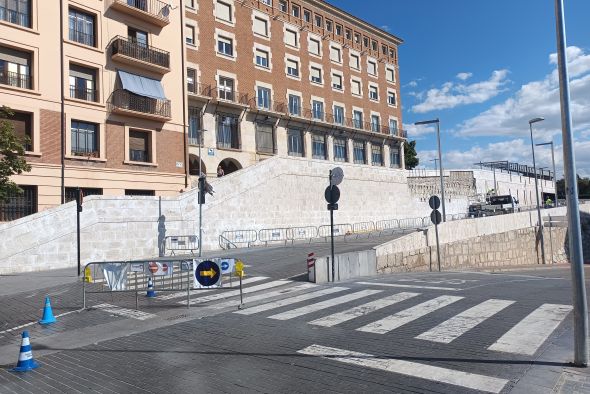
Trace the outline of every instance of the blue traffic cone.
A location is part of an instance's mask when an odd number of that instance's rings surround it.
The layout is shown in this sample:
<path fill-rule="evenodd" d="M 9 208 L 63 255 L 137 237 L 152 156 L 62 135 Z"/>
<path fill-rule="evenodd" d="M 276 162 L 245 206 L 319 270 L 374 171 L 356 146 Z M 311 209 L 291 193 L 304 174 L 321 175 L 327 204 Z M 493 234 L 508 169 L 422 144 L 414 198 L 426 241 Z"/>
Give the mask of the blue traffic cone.
<path fill-rule="evenodd" d="M 12 371 L 19 372 L 25 372 L 33 369 L 39 366 L 37 362 L 33 359 L 31 347 L 29 337 L 28 331 L 23 331 L 22 336 L 22 342 L 19 355 L 18 362 L 15 368 L 12 369 Z"/>
<path fill-rule="evenodd" d="M 43 312 L 43 316 L 41 320 L 40 319 L 39 324 L 43 325 L 47 325 L 56 322 L 56 319 L 53 314 L 51 305 L 50 300 L 51 299 L 47 296 L 45 299 L 45 304 Z"/>
<path fill-rule="evenodd" d="M 148 280 L 148 286 L 146 296 L 147 297 L 151 298 L 156 297 L 156 292 L 155 292 L 153 283 L 151 277 L 149 277 Z"/>

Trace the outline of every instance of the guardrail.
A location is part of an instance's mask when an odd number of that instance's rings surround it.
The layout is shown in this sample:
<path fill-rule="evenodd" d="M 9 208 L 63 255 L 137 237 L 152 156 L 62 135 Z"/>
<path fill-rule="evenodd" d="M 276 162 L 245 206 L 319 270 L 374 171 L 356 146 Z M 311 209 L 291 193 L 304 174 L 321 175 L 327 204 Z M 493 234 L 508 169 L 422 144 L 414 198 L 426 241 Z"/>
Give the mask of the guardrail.
<path fill-rule="evenodd" d="M 344 236 L 348 235 L 353 234 L 353 228 L 352 224 L 334 224 L 334 237 L 340 236 Z M 318 227 L 318 237 L 326 238 L 331 236 L 331 225 L 323 225 Z"/>
<path fill-rule="evenodd" d="M 354 223 L 352 226 L 353 230 L 352 232 L 357 235 L 357 237 L 364 233 L 368 233 L 370 238 L 370 233 L 375 232 L 376 226 L 375 222 L 370 221 L 366 221 L 368 222 L 364 222 Z"/>
<path fill-rule="evenodd" d="M 289 234 L 290 233 L 289 228 L 277 228 L 273 229 L 265 229 L 259 230 L 258 235 L 258 240 L 266 245 L 270 242 L 275 241 L 281 241 L 286 244 L 290 239 Z"/>
<path fill-rule="evenodd" d="M 167 251 L 171 257 L 177 254 L 177 252 L 190 252 L 190 254 L 194 256 L 196 251 L 199 249 L 198 237 L 194 235 L 187 235 L 185 236 L 166 236 L 162 243 L 163 245 L 164 255 L 168 255 Z"/>
<path fill-rule="evenodd" d="M 257 230 L 234 230 L 232 231 L 225 231 L 221 234 L 226 240 L 235 245 L 240 244 L 247 244 L 247 247 L 258 240 L 257 234 Z"/>
<path fill-rule="evenodd" d="M 296 227 L 290 228 L 291 232 L 291 241 L 308 239 L 310 240 L 317 237 L 318 231 L 317 227 L 313 226 L 308 226 L 306 227 Z"/>

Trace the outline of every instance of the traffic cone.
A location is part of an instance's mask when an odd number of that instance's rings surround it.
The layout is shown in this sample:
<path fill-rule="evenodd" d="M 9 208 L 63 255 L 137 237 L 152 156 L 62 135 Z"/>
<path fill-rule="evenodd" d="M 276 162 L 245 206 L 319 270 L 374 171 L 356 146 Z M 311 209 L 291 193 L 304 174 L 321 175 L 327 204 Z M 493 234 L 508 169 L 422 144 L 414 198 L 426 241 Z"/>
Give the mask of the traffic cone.
<path fill-rule="evenodd" d="M 156 293 L 155 291 L 151 276 L 148 279 L 148 286 L 146 296 L 147 297 L 151 298 L 156 297 Z"/>
<path fill-rule="evenodd" d="M 31 347 L 29 337 L 28 331 L 23 331 L 22 336 L 22 341 L 18 361 L 16 367 L 13 368 L 12 371 L 19 372 L 25 372 L 33 369 L 39 366 L 37 362 L 33 359 Z"/>
<path fill-rule="evenodd" d="M 84 281 L 88 283 L 93 283 L 93 280 L 91 274 L 91 270 L 89 266 L 86 266 L 85 270 L 84 271 Z"/>
<path fill-rule="evenodd" d="M 56 322 L 56 319 L 53 314 L 51 305 L 50 300 L 51 299 L 47 296 L 45 299 L 45 304 L 43 312 L 43 316 L 41 320 L 40 319 L 39 324 L 43 325 L 47 325 Z"/>

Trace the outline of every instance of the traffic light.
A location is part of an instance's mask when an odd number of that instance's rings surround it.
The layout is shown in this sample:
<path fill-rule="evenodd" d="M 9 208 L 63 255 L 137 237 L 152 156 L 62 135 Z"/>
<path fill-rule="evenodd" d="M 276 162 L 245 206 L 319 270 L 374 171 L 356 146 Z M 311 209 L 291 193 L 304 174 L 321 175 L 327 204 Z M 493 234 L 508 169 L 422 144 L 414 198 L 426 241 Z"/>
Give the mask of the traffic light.
<path fill-rule="evenodd" d="M 201 204 L 205 204 L 206 184 L 205 177 L 201 176 L 198 181 L 199 181 L 199 191 L 198 195 L 199 200 L 198 203 Z"/>

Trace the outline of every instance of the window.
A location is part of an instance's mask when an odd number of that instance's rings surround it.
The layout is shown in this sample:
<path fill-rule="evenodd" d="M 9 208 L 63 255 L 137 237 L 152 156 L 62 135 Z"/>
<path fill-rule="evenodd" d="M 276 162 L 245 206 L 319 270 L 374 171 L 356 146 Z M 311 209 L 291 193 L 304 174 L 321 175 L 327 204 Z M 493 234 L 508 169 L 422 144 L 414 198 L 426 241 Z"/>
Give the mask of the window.
<path fill-rule="evenodd" d="M 29 186 L 19 185 L 20 188 L 25 192 L 21 194 L 9 194 L 6 201 L 4 202 L 0 200 L 0 221 L 11 221 L 33 214 L 37 212 L 37 194 L 38 196 L 37 186 Z"/>
<path fill-rule="evenodd" d="M 371 131 L 375 132 L 379 132 L 380 126 L 380 117 L 377 115 L 371 115 Z"/>
<path fill-rule="evenodd" d="M 99 157 L 98 130 L 98 126 L 97 124 L 74 120 L 71 121 L 71 154 L 78 156 L 86 156 Z"/>
<path fill-rule="evenodd" d="M 343 125 L 344 123 L 344 108 L 340 106 L 335 105 L 333 108 L 334 112 L 333 114 L 334 116 L 334 123 L 336 124 Z"/>
<path fill-rule="evenodd" d="M 317 120 L 324 120 L 324 103 L 320 101 L 314 100 L 313 99 L 312 106 L 312 117 Z"/>
<path fill-rule="evenodd" d="M 269 56 L 268 52 L 259 49 L 255 49 L 255 57 L 256 65 L 266 68 L 269 68 Z"/>
<path fill-rule="evenodd" d="M 388 94 L 388 104 L 394 106 L 398 105 L 397 104 L 396 97 L 396 93 L 391 91 L 389 91 Z"/>
<path fill-rule="evenodd" d="M 215 9 L 216 11 L 216 17 L 219 19 L 224 20 L 230 22 L 232 21 L 232 12 L 231 5 L 217 0 Z"/>
<path fill-rule="evenodd" d="M 363 37 L 363 46 L 364 48 L 368 48 L 369 46 L 369 41 L 368 37 Z"/>
<path fill-rule="evenodd" d="M 233 56 L 233 42 L 231 39 L 223 37 L 218 37 L 218 52 L 225 55 L 229 56 Z"/>
<path fill-rule="evenodd" d="M 31 70 L 31 57 L 30 53 L 17 50 L 5 47 L 0 47 L 0 84 L 12 86 L 27 89 L 32 89 Z"/>
<path fill-rule="evenodd" d="M 150 136 L 148 132 L 144 131 L 134 130 L 129 130 L 129 160 L 137 162 L 151 162 L 150 151 Z"/>
<path fill-rule="evenodd" d="M 378 100 L 378 90 L 377 86 L 370 86 L 369 89 L 369 95 L 370 99 L 374 100 Z"/>
<path fill-rule="evenodd" d="M 396 56 L 396 52 L 394 48 L 390 48 L 389 50 L 389 54 L 390 58 L 395 60 Z"/>
<path fill-rule="evenodd" d="M 201 108 L 193 107 L 189 107 L 189 122 L 188 139 L 189 145 L 201 145 L 203 142 L 203 138 L 201 128 Z"/>
<path fill-rule="evenodd" d="M 90 46 L 96 46 L 95 37 L 95 18 L 94 16 L 72 8 L 69 8 L 69 40 Z"/>
<path fill-rule="evenodd" d="M 279 0 L 279 9 L 281 12 L 286 13 L 288 9 L 288 6 L 286 1 L 284 0 Z"/>
<path fill-rule="evenodd" d="M 69 71 L 70 98 L 72 98 L 89 101 L 97 101 L 97 97 L 95 88 L 96 86 L 96 71 L 92 69 L 72 64 L 71 63 Z"/>
<path fill-rule="evenodd" d="M 186 44 L 191 45 L 195 45 L 195 30 L 194 26 L 188 25 L 189 24 L 185 25 L 185 40 Z"/>
<path fill-rule="evenodd" d="M 321 28 L 323 25 L 323 20 L 322 16 L 318 15 L 315 15 L 315 24 L 316 26 Z"/>
<path fill-rule="evenodd" d="M 234 80 L 229 78 L 219 77 L 219 98 L 225 100 L 234 101 Z"/>
<path fill-rule="evenodd" d="M 314 54 L 316 55 L 320 55 L 320 43 L 319 41 L 314 39 L 310 39 L 309 42 L 309 52 Z"/>
<path fill-rule="evenodd" d="M 394 82 L 395 80 L 395 73 L 394 69 L 390 68 L 386 68 L 386 80 L 390 82 Z"/>
<path fill-rule="evenodd" d="M 198 91 L 196 85 L 196 71 L 195 69 L 187 68 L 187 90 L 192 93 L 198 93 Z"/>
<path fill-rule="evenodd" d="M 286 60 L 287 70 L 287 74 L 290 76 L 297 77 L 298 79 L 299 75 L 299 65 L 297 61 L 289 59 Z"/>
<path fill-rule="evenodd" d="M 304 14 L 303 12 L 304 17 L 304 21 L 309 23 L 310 21 L 311 23 L 311 11 L 304 9 Z"/>
<path fill-rule="evenodd" d="M 312 158 L 315 159 L 326 160 L 326 145 L 325 136 L 322 135 L 312 134 Z"/>
<path fill-rule="evenodd" d="M 372 61 L 368 61 L 368 65 L 367 72 L 372 75 L 377 75 L 377 67 L 376 63 Z"/>
<path fill-rule="evenodd" d="M 351 90 L 353 94 L 357 95 L 361 95 L 361 82 L 357 80 L 352 80 L 351 83 Z"/>
<path fill-rule="evenodd" d="M 155 196 L 155 192 L 154 190 L 150 190 L 130 189 L 125 189 L 125 195 L 128 196 Z"/>
<path fill-rule="evenodd" d="M 400 168 L 401 164 L 400 159 L 399 148 L 396 146 L 391 146 L 390 149 L 390 167 L 393 168 Z"/>
<path fill-rule="evenodd" d="M 389 122 L 389 126 L 390 134 L 393 135 L 397 135 L 398 131 L 398 121 L 395 119 L 390 119 Z"/>
<path fill-rule="evenodd" d="M 336 24 L 335 27 L 335 32 L 337 36 L 341 36 L 342 34 L 342 25 Z"/>
<path fill-rule="evenodd" d="M 372 165 L 377 166 L 383 166 L 383 161 L 382 146 L 378 145 L 373 145 L 371 146 L 372 156 Z"/>
<path fill-rule="evenodd" d="M 189 8 L 193 9 L 197 8 L 195 6 L 195 1 L 197 0 L 187 0 L 186 2 L 186 6 Z"/>
<path fill-rule="evenodd" d="M 347 28 L 345 30 L 345 37 L 347 40 L 351 40 L 352 38 L 352 33 L 351 29 Z"/>
<path fill-rule="evenodd" d="M 360 69 L 360 58 L 358 55 L 350 54 L 350 60 L 349 65 L 350 67 L 355 69 L 358 70 Z"/>
<path fill-rule="evenodd" d="M 303 130 L 292 128 L 287 129 L 288 145 L 288 156 L 304 157 L 304 147 Z"/>
<path fill-rule="evenodd" d="M 326 30 L 332 32 L 332 21 L 328 20 L 326 20 L 326 22 L 325 26 Z"/>
<path fill-rule="evenodd" d="M 378 49 L 378 45 L 376 41 L 372 40 L 371 42 L 371 46 L 373 51 L 377 51 Z"/>
<path fill-rule="evenodd" d="M 341 51 L 339 48 L 335 47 L 330 47 L 330 59 L 335 62 L 341 63 L 342 62 L 341 55 Z"/>
<path fill-rule="evenodd" d="M 338 74 L 332 74 L 332 87 L 335 89 L 339 90 L 343 90 L 342 80 L 342 76 Z"/>
<path fill-rule="evenodd" d="M 288 98 L 289 113 L 292 115 L 301 116 L 301 99 L 300 97 L 296 95 L 290 94 Z"/>
<path fill-rule="evenodd" d="M 99 196 L 103 195 L 103 188 L 89 188 L 85 187 L 81 188 L 75 187 L 66 187 L 64 197 L 66 202 L 76 201 L 78 193 L 78 189 L 80 191 L 83 197 L 92 196 Z"/>
<path fill-rule="evenodd" d="M 322 72 L 320 68 L 315 67 L 311 67 L 311 74 L 310 72 L 311 77 L 311 81 L 315 83 L 321 84 L 322 82 Z"/>
<path fill-rule="evenodd" d="M 33 151 L 32 142 L 32 122 L 33 116 L 31 113 L 15 112 L 13 110 L 13 115 L 8 118 L 2 119 L 7 121 L 12 124 L 13 128 L 18 140 L 22 142 L 26 151 Z M 28 136 L 29 141 L 26 144 L 25 142 Z"/>
<path fill-rule="evenodd" d="M 289 29 L 285 29 L 285 42 L 286 44 L 291 46 L 296 47 L 298 46 L 297 32 Z"/>
<path fill-rule="evenodd" d="M 382 54 L 387 56 L 388 52 L 388 49 L 386 45 L 382 45 Z"/>
<path fill-rule="evenodd" d="M 358 129 L 362 129 L 363 123 L 363 115 L 362 111 L 354 110 L 353 113 L 354 127 Z"/>
<path fill-rule="evenodd" d="M 359 33 L 354 33 L 354 42 L 357 44 L 359 44 L 361 40 L 360 35 Z"/>
<path fill-rule="evenodd" d="M 130 27 L 128 27 L 128 37 L 129 41 L 139 46 L 144 48 L 148 46 L 148 33 L 144 31 Z"/>
<path fill-rule="evenodd" d="M 274 128 L 272 124 L 266 123 L 258 122 L 255 124 L 256 132 L 256 147 L 258 152 L 271 154 L 275 153 L 274 134 Z"/>
<path fill-rule="evenodd" d="M 355 164 L 366 164 L 366 158 L 365 143 L 360 141 L 354 141 L 353 144 L 353 160 Z"/>
<path fill-rule="evenodd" d="M 272 0 L 260 0 L 260 2 L 269 6 L 272 6 Z"/>
<path fill-rule="evenodd" d="M 0 0 L 0 19 L 8 22 L 20 25 L 26 27 L 31 27 L 30 18 L 30 0 Z"/>
<path fill-rule="evenodd" d="M 222 114 L 217 115 L 217 144 L 218 148 L 227 149 L 240 149 L 239 132 L 239 119 L 236 115 Z"/>
<path fill-rule="evenodd" d="M 270 109 L 271 107 L 271 90 L 267 88 L 262 87 L 258 87 L 257 90 L 257 104 L 258 108 L 263 109 Z"/>
<path fill-rule="evenodd" d="M 334 138 L 333 146 L 334 150 L 334 161 L 345 162 L 347 161 L 347 152 L 346 139 L 342 138 Z"/>
<path fill-rule="evenodd" d="M 292 10 L 291 14 L 296 18 L 299 18 L 300 16 L 300 7 L 297 5 L 293 4 L 292 6 Z"/>
<path fill-rule="evenodd" d="M 264 19 L 255 16 L 253 26 L 254 33 L 264 36 L 268 36 L 268 21 Z"/>

